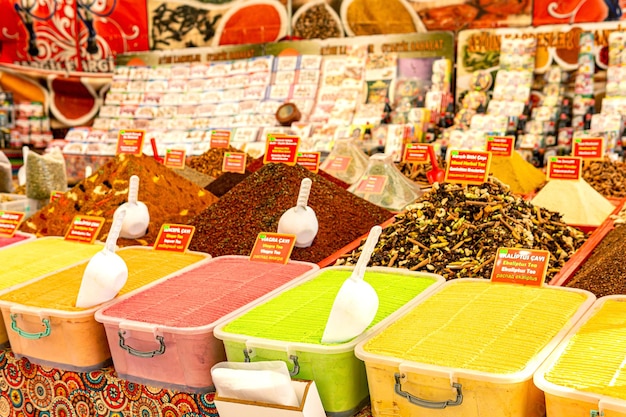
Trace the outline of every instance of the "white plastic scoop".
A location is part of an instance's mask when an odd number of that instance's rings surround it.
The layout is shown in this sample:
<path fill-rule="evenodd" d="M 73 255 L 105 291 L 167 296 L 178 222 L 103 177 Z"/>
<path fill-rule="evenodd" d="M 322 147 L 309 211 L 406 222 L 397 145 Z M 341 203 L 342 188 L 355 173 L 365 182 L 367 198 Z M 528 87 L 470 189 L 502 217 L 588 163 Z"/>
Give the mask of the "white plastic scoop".
<path fill-rule="evenodd" d="M 312 183 L 311 179 L 305 177 L 301 182 L 298 198 L 296 206 L 289 209 L 280 217 L 278 224 L 278 233 L 293 234 L 296 236 L 296 241 L 295 246 L 301 248 L 310 247 L 318 232 L 319 226 L 317 218 L 313 209 L 307 205 Z"/>
<path fill-rule="evenodd" d="M 375 317 L 379 304 L 379 299 L 375 290 L 371 285 L 363 280 L 364 274 L 372 253 L 377 243 L 382 230 L 381 226 L 374 226 L 370 231 L 360 256 L 350 276 L 341 286 L 334 301 L 322 338 L 322 343 L 339 343 L 348 341 L 361 334 L 368 327 Z"/>
<path fill-rule="evenodd" d="M 95 254 L 88 263 L 84 272 L 81 284 L 76 301 L 76 307 L 82 308 L 86 308 L 101 304 L 114 298 L 119 292 L 125 284 L 128 278 L 128 269 L 126 264 L 122 258 L 115 253 L 116 243 L 120 232 L 121 226 L 126 214 L 126 210 L 117 210 L 114 215 L 113 223 L 109 232 L 103 250 Z"/>
<path fill-rule="evenodd" d="M 142 237 L 146 234 L 150 219 L 149 211 L 145 203 L 138 201 L 139 181 L 139 177 L 135 175 L 130 177 L 129 185 L 128 202 L 121 205 L 116 211 L 121 210 L 125 210 L 126 212 L 120 233 L 120 237 L 130 239 L 136 239 Z"/>

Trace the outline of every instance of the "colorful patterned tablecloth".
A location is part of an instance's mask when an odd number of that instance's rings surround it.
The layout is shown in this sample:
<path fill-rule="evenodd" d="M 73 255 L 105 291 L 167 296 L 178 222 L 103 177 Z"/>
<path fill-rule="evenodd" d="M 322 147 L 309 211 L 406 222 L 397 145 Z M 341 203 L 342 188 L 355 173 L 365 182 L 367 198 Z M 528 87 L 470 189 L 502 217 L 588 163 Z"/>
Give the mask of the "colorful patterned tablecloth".
<path fill-rule="evenodd" d="M 214 393 L 192 394 L 138 384 L 118 378 L 112 367 L 87 373 L 72 372 L 33 364 L 24 358 L 19 359 L 9 350 L 0 350 L 0 417 L 199 417 L 204 416 L 215 417 L 219 416 L 213 402 Z M 370 407 L 368 405 L 354 417 L 371 417 Z"/>

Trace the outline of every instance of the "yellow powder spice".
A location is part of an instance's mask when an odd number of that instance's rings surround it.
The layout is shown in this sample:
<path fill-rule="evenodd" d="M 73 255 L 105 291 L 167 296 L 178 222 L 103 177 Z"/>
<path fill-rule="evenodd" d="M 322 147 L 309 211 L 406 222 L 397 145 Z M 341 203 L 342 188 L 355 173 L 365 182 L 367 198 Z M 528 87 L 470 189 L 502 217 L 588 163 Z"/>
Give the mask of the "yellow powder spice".
<path fill-rule="evenodd" d="M 408 10 L 400 0 L 353 0 L 349 5 L 347 11 L 347 22 L 356 36 L 365 35 L 403 33 L 411 33 L 417 31 L 413 19 Z"/>
<path fill-rule="evenodd" d="M 517 152 L 513 152 L 512 157 L 506 157 L 496 156 L 492 157 L 490 168 L 490 173 L 502 182 L 508 185 L 513 193 L 521 195 L 531 193 L 543 185 L 546 179 L 546 175 L 540 170 L 527 161 Z"/>

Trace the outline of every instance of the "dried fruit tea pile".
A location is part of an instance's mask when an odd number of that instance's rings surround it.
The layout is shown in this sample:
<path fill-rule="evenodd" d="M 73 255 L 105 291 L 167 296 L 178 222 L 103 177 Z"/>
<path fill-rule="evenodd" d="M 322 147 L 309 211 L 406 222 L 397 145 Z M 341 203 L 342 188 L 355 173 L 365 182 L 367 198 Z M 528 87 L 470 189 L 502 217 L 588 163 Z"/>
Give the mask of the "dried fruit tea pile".
<path fill-rule="evenodd" d="M 621 198 L 626 197 L 626 163 L 604 160 L 600 161 L 585 162 L 583 166 L 583 179 L 589 183 L 594 189 L 604 196 L 610 198 Z"/>
<path fill-rule="evenodd" d="M 394 223 L 384 229 L 371 258 L 370 265 L 403 268 L 440 274 L 447 279 L 467 277 L 489 278 L 498 247 L 516 247 L 549 250 L 551 254 L 547 276 L 548 282 L 584 242 L 587 237 L 582 231 L 562 223 L 560 215 L 534 206 L 520 197 L 512 194 L 508 187 L 491 176 L 488 182 L 480 186 L 464 186 L 453 184 L 434 185 L 432 190 L 405 211 L 397 215 Z M 362 246 L 338 260 L 337 264 L 355 265 L 361 252 Z"/>
<path fill-rule="evenodd" d="M 242 151 L 229 145 L 227 148 L 210 148 L 209 150 L 198 156 L 194 156 L 189 158 L 186 165 L 199 172 L 210 176 L 216 178 L 223 174 L 222 167 L 225 153 L 230 152 L 242 152 Z M 247 164 L 251 163 L 252 159 L 249 155 L 247 158 Z"/>
<path fill-rule="evenodd" d="M 267 164 L 234 187 L 215 204 L 209 207 L 189 223 L 197 227 L 189 249 L 210 253 L 212 256 L 229 255 L 249 255 L 259 232 L 276 232 L 279 219 L 284 212 L 296 204 L 301 181 L 305 177 L 312 179 L 312 186 L 308 204 L 316 213 L 319 224 L 319 231 L 311 247 L 307 248 L 294 248 L 290 259 L 313 262 L 319 262 L 369 231 L 372 226 L 379 224 L 392 217 L 391 213 L 354 195 L 316 174 L 312 173 L 299 165 L 289 166 L 282 164 Z"/>
<path fill-rule="evenodd" d="M 78 214 L 104 217 L 106 221 L 98 237 L 99 240 L 105 240 L 112 222 L 113 214 L 117 207 L 127 201 L 130 176 L 137 175 L 140 179 L 139 194 L 138 199 L 146 204 L 150 213 L 150 223 L 147 235 L 139 239 L 118 239 L 118 246 L 141 245 L 153 245 L 162 223 L 172 223 L 185 224 L 204 209 L 217 201 L 216 197 L 146 155 L 138 156 L 122 154 L 101 167 L 91 176 L 81 181 L 59 199 L 44 207 L 22 224 L 21 230 L 41 236 L 63 236 L 71 220 Z"/>

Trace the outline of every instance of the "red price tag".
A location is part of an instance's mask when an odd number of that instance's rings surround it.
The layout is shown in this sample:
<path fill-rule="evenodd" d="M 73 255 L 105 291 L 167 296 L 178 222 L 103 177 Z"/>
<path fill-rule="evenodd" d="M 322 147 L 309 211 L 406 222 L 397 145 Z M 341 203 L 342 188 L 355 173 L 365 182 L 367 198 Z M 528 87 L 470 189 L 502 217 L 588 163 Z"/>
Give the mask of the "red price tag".
<path fill-rule="evenodd" d="M 212 130 L 210 136 L 210 148 L 228 148 L 230 143 L 231 135 L 231 131 L 225 130 Z"/>
<path fill-rule="evenodd" d="M 402 159 L 403 162 L 413 163 L 417 163 L 421 164 L 429 162 L 429 153 L 428 149 L 430 145 L 422 144 L 408 143 L 405 147 Z"/>
<path fill-rule="evenodd" d="M 194 226 L 175 224 L 163 224 L 160 230 L 154 245 L 154 250 L 158 250 L 176 252 L 184 252 L 187 250 L 195 230 Z"/>
<path fill-rule="evenodd" d="M 230 152 L 225 152 L 222 167 L 222 172 L 228 172 L 241 173 L 241 174 L 245 173 L 246 165 L 246 160 L 247 156 L 246 153 Z"/>
<path fill-rule="evenodd" d="M 550 157 L 548 162 L 547 177 L 548 180 L 558 179 L 565 180 L 579 180 L 581 176 L 582 166 L 582 158 L 578 157 Z"/>
<path fill-rule="evenodd" d="M 577 138 L 573 140 L 572 147 L 572 156 L 582 158 L 588 160 L 602 160 L 604 157 L 604 146 L 605 142 L 604 138 L 600 137 L 595 137 L 593 138 Z"/>
<path fill-rule="evenodd" d="M 470 151 L 459 150 L 455 151 L 451 151 L 449 162 L 446 169 L 446 175 L 445 182 L 465 184 L 474 184 L 479 185 L 484 183 L 487 179 L 489 172 L 491 156 L 490 152 L 476 151 Z"/>
<path fill-rule="evenodd" d="M 119 131 L 118 138 L 116 153 L 117 155 L 122 154 L 131 154 L 141 156 L 143 149 L 143 144 L 145 136 L 145 130 L 136 130 L 126 129 Z"/>
<path fill-rule="evenodd" d="M 380 175 L 370 175 L 361 179 L 355 191 L 368 194 L 381 194 L 383 191 L 387 181 L 388 177 Z"/>
<path fill-rule="evenodd" d="M 64 194 L 64 192 L 60 191 L 51 191 L 50 198 L 50 203 L 51 203 L 61 198 Z"/>
<path fill-rule="evenodd" d="M 268 134 L 264 158 L 264 164 L 271 163 L 283 163 L 289 165 L 296 165 L 297 152 L 300 140 L 299 137 L 295 136 Z"/>
<path fill-rule="evenodd" d="M 165 155 L 164 162 L 163 162 L 166 167 L 174 169 L 185 169 L 185 157 L 186 151 L 177 149 L 167 149 Z"/>
<path fill-rule="evenodd" d="M 310 171 L 314 173 L 319 173 L 320 156 L 320 152 L 300 152 L 297 154 L 297 158 L 296 162 Z"/>
<path fill-rule="evenodd" d="M 511 157 L 514 149 L 515 138 L 512 136 L 487 136 L 486 150 L 494 156 Z"/>
<path fill-rule="evenodd" d="M 0 211 L 0 237 L 5 237 L 12 238 L 19 227 L 26 214 L 22 212 L 4 211 Z"/>
<path fill-rule="evenodd" d="M 352 159 L 351 157 L 343 156 L 336 156 L 331 158 L 330 158 L 327 164 L 325 169 L 326 171 L 341 172 L 345 172 L 348 168 Z"/>
<path fill-rule="evenodd" d="M 81 215 L 74 216 L 74 218 L 64 238 L 66 240 L 92 244 L 94 243 L 105 221 L 105 218 L 101 217 Z"/>
<path fill-rule="evenodd" d="M 289 260 L 292 251 L 295 245 L 296 236 L 291 234 L 285 234 L 261 232 L 258 235 L 251 253 L 250 258 L 251 261 L 257 261 L 261 262 L 286 264 Z"/>
<path fill-rule="evenodd" d="M 537 286 L 542 286 L 545 280 L 550 255 L 550 251 L 540 250 L 534 250 L 511 248 L 499 248 L 492 272 L 491 277 L 491 282 L 502 282 L 519 284 Z"/>

